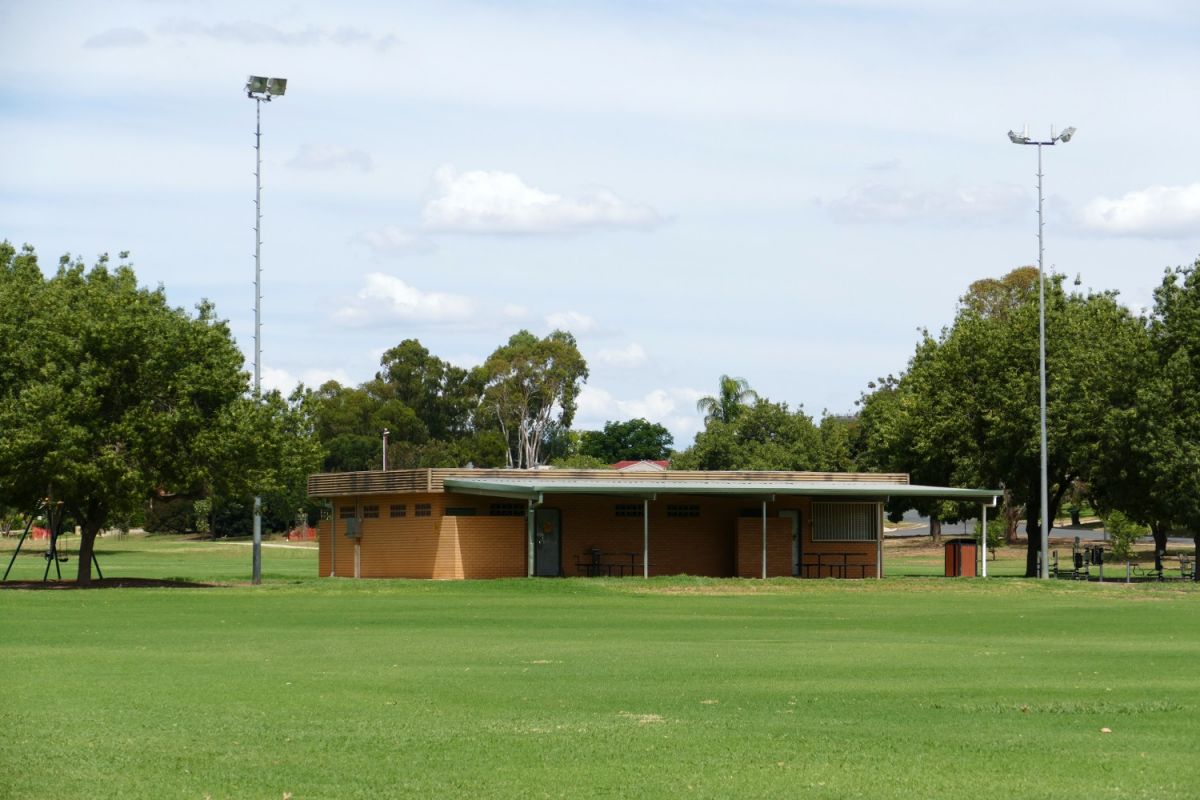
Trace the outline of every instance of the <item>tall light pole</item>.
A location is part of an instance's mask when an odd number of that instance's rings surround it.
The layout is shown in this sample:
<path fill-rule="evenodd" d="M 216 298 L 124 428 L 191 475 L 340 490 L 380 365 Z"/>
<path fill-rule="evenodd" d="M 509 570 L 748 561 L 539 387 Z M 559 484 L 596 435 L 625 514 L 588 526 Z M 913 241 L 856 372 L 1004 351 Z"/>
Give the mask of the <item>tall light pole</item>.
<path fill-rule="evenodd" d="M 1042 147 L 1068 142 L 1076 132 L 1075 127 L 1069 127 L 1055 135 L 1052 127 L 1049 141 L 1032 140 L 1027 131 L 1021 134 L 1009 130 L 1008 137 L 1014 144 L 1037 146 L 1038 162 L 1037 176 L 1038 202 L 1038 252 L 1039 290 L 1039 356 L 1040 390 L 1040 558 L 1039 578 L 1049 578 L 1048 556 L 1049 510 L 1048 506 L 1047 425 L 1046 354 L 1044 277 L 1043 263 L 1044 249 Z"/>
<path fill-rule="evenodd" d="M 275 97 L 285 95 L 287 79 L 250 76 L 245 87 L 248 97 L 256 101 L 256 117 L 255 148 L 256 152 L 255 239 L 255 312 L 254 392 L 256 401 L 261 397 L 261 176 L 261 102 L 269 102 Z M 261 584 L 261 498 L 257 493 L 254 499 L 252 584 Z"/>

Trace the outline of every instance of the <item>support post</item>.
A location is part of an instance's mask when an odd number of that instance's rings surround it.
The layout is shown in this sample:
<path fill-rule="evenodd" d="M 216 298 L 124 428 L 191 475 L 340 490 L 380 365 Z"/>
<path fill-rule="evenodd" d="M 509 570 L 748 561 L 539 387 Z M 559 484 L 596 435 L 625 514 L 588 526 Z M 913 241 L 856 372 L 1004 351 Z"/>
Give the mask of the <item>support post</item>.
<path fill-rule="evenodd" d="M 361 578 L 361 544 L 359 539 L 355 539 L 354 562 L 354 576 L 356 579 Z"/>
<path fill-rule="evenodd" d="M 336 504 L 334 504 L 331 510 L 330 521 L 330 540 L 331 562 L 331 569 L 329 577 L 336 577 L 336 532 L 337 510 Z"/>
<path fill-rule="evenodd" d="M 254 336 L 255 346 L 254 369 L 254 382 L 255 402 L 261 402 L 261 208 L 261 98 L 256 98 L 256 121 L 255 144 L 256 155 L 255 231 L 255 279 Z M 261 496 L 256 492 L 253 503 L 252 572 L 252 585 L 261 584 L 261 545 L 262 541 Z"/>
<path fill-rule="evenodd" d="M 4 575 L 0 582 L 6 581 L 17 556 L 18 556 L 35 519 L 37 510 L 35 509 L 28 522 L 5 571 Z"/>
<path fill-rule="evenodd" d="M 1045 331 L 1045 293 L 1043 264 L 1044 250 L 1042 147 L 1041 142 L 1037 146 L 1038 168 L 1038 242 L 1039 298 L 1039 368 L 1040 412 L 1040 534 L 1040 551 L 1041 557 L 1040 578 L 1049 579 L 1048 550 L 1048 535 L 1051 523 L 1050 510 L 1048 505 L 1047 422 L 1046 336 Z"/>
<path fill-rule="evenodd" d="M 877 533 L 876 574 L 877 579 L 882 579 L 883 575 L 883 533 L 884 503 L 879 503 L 877 514 Z"/>
<path fill-rule="evenodd" d="M 649 517 L 648 510 L 649 500 L 644 498 L 643 503 L 643 578 L 648 579 L 649 570 L 648 566 L 649 558 Z"/>
<path fill-rule="evenodd" d="M 987 577 L 987 560 L 988 554 L 987 550 L 988 534 L 987 504 L 981 504 L 982 514 L 981 545 L 980 549 L 981 553 L 981 569 L 980 571 L 981 577 Z"/>
<path fill-rule="evenodd" d="M 534 501 L 528 501 L 527 522 L 527 577 L 533 577 L 535 564 L 534 559 L 535 535 L 535 512 Z"/>
<path fill-rule="evenodd" d="M 764 498 L 762 502 L 762 520 L 761 524 L 762 530 L 761 557 L 761 575 L 762 579 L 767 579 L 767 502 Z"/>

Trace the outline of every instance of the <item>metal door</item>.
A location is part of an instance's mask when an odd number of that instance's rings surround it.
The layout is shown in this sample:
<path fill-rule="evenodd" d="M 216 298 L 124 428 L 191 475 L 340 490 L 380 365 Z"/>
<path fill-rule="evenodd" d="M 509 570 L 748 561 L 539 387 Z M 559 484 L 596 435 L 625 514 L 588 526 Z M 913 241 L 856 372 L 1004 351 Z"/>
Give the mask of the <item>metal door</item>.
<path fill-rule="evenodd" d="M 534 531 L 534 575 L 544 577 L 557 577 L 561 575 L 561 536 L 560 513 L 558 509 L 539 508 L 535 510 Z"/>
<path fill-rule="evenodd" d="M 800 520 L 800 511 L 796 510 L 781 510 L 779 513 L 780 517 L 791 518 L 792 558 L 792 572 L 793 576 L 801 576 L 802 570 L 802 544 Z"/>

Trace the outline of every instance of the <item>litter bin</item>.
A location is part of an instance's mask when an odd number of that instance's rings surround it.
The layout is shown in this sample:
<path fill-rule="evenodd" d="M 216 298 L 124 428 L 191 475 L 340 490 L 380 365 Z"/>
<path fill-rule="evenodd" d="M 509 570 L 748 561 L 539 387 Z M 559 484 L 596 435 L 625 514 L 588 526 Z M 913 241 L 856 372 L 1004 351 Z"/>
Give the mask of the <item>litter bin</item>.
<path fill-rule="evenodd" d="M 976 573 L 976 560 L 977 546 L 973 540 L 956 539 L 945 542 L 945 576 L 950 577 L 974 577 Z"/>

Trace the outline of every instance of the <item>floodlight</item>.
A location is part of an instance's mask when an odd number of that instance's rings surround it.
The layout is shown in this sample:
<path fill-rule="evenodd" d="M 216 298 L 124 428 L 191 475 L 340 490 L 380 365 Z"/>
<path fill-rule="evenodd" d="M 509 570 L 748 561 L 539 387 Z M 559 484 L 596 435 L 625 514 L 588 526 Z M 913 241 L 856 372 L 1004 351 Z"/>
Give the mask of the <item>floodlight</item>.
<path fill-rule="evenodd" d="M 256 108 L 256 122 L 255 139 L 256 161 L 255 177 L 256 183 L 255 208 L 255 293 L 254 316 L 254 394 L 256 401 L 261 398 L 261 226 L 262 219 L 261 210 L 261 106 L 264 101 L 269 102 L 275 97 L 285 95 L 287 79 L 250 75 L 245 86 L 248 98 L 255 100 Z M 253 549 L 252 584 L 261 584 L 261 497 L 257 493 L 254 498 L 253 531 Z"/>
<path fill-rule="evenodd" d="M 1076 128 L 1072 127 L 1068 127 L 1060 133 L 1058 138 L 1064 143 L 1068 142 L 1072 138 L 1076 131 Z"/>
<path fill-rule="evenodd" d="M 1006 134 L 1012 143 L 1025 144 L 1029 142 L 1029 137 L 1026 135 L 1020 135 L 1011 130 Z"/>

